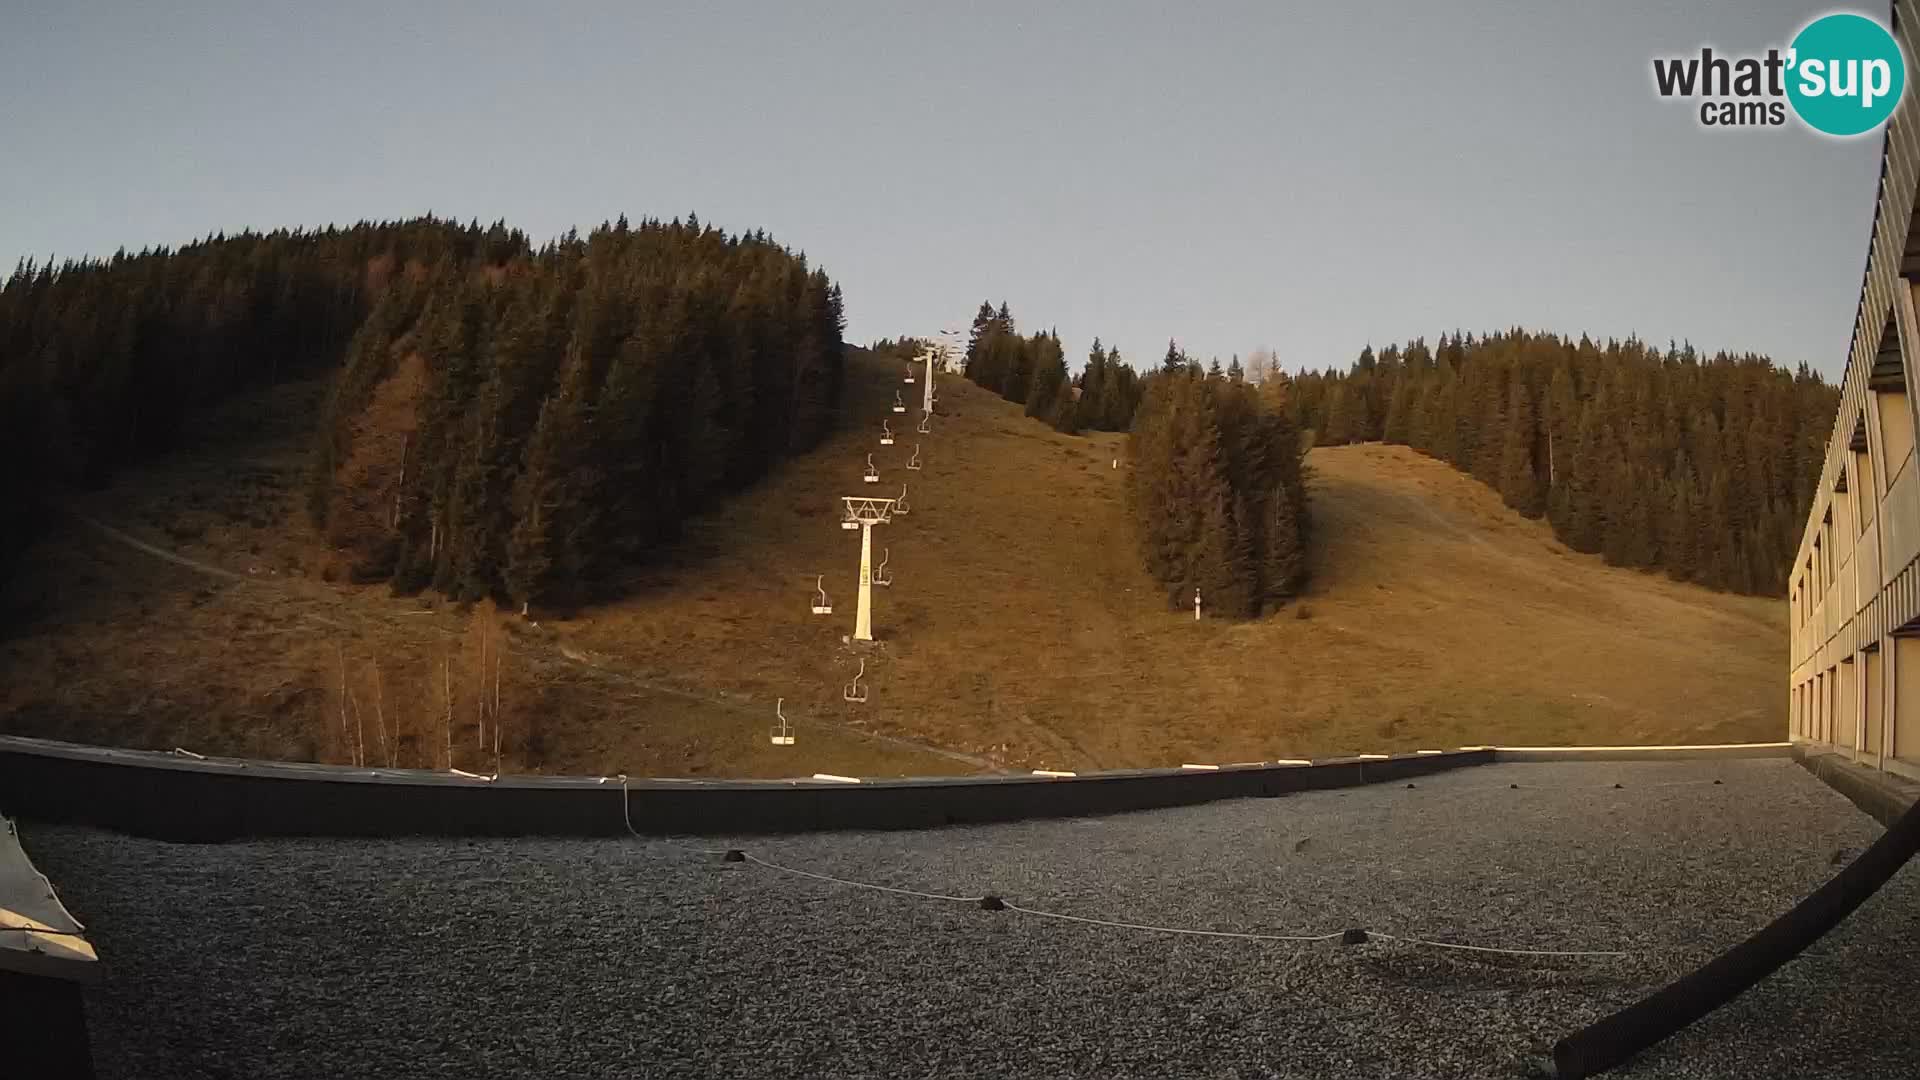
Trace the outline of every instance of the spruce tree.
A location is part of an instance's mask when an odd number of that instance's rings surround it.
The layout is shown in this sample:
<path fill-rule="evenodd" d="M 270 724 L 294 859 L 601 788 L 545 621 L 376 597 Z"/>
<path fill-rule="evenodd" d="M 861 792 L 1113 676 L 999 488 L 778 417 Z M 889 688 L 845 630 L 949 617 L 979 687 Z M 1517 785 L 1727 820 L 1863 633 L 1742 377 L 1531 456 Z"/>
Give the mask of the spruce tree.
<path fill-rule="evenodd" d="M 1031 343 L 1033 374 L 1026 402 L 1026 415 L 1051 422 L 1057 413 L 1057 401 L 1063 394 L 1071 399 L 1071 388 L 1060 342 L 1055 335 L 1037 335 Z"/>
<path fill-rule="evenodd" d="M 1295 496 L 1286 484 L 1276 484 L 1265 500 L 1267 519 L 1264 530 L 1260 572 L 1261 583 L 1267 601 L 1278 602 L 1296 595 L 1305 574 L 1306 559 L 1305 540 L 1295 508 Z"/>
<path fill-rule="evenodd" d="M 1524 383 L 1516 377 L 1509 387 L 1509 402 L 1502 441 L 1500 472 L 1500 492 L 1507 505 L 1525 516 L 1535 516 L 1540 512 L 1534 458 L 1534 412 L 1531 397 Z"/>
<path fill-rule="evenodd" d="M 1170 375 L 1181 374 L 1186 371 L 1188 364 L 1187 357 L 1178 349 L 1177 345 L 1173 339 L 1169 339 L 1167 352 L 1163 360 L 1162 371 Z"/>

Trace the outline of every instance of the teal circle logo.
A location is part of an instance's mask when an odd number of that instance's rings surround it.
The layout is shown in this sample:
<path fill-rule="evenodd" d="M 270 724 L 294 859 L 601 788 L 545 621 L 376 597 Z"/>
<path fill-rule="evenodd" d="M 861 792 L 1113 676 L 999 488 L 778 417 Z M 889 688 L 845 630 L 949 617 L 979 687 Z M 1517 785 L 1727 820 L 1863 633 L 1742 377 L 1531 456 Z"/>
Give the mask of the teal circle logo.
<path fill-rule="evenodd" d="M 1806 124 L 1825 134 L 1844 137 L 1867 133 L 1884 123 L 1902 98 L 1905 81 L 1905 61 L 1898 43 L 1885 28 L 1867 17 L 1839 12 L 1816 19 L 1801 30 L 1789 46 L 1787 96 L 1796 113 Z"/>

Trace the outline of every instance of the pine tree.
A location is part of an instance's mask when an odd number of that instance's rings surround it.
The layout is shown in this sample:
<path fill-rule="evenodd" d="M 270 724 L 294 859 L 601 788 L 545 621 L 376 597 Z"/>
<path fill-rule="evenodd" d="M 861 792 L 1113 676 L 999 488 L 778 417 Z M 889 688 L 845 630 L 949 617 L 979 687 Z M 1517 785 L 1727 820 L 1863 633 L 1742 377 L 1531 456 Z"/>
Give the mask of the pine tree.
<path fill-rule="evenodd" d="M 1182 375 L 1159 375 L 1150 380 L 1129 439 L 1128 503 L 1149 572 L 1166 587 L 1170 603 L 1184 611 L 1198 587 L 1207 610 L 1223 617 L 1256 617 L 1263 602 L 1293 594 L 1304 576 L 1304 478 L 1298 435 L 1274 402 L 1243 383 Z"/>
<path fill-rule="evenodd" d="M 1525 516 L 1536 516 L 1540 511 L 1534 459 L 1534 411 L 1531 396 L 1523 382 L 1516 376 L 1509 386 L 1509 398 L 1500 464 L 1500 492 L 1506 504 Z"/>
<path fill-rule="evenodd" d="M 1095 429 L 1104 426 L 1108 376 L 1106 354 L 1099 338 L 1095 336 L 1079 378 L 1079 397 L 1071 403 L 1074 416 L 1073 426 L 1076 430 Z"/>
<path fill-rule="evenodd" d="M 1250 539 L 1235 511 L 1236 504 L 1244 506 L 1244 501 L 1233 496 L 1223 477 L 1216 477 L 1214 493 L 1207 500 L 1198 543 L 1194 552 L 1192 579 L 1201 592 L 1204 605 L 1219 615 L 1231 618 L 1247 618 L 1258 614 L 1259 595 Z"/>
<path fill-rule="evenodd" d="M 1082 431 L 1079 422 L 1079 405 L 1074 396 L 1075 388 L 1069 382 L 1062 385 L 1055 398 L 1050 415 L 1044 418 L 1054 429 L 1065 434 L 1076 435 Z"/>
<path fill-rule="evenodd" d="M 1026 402 L 1026 415 L 1051 422 L 1057 411 L 1057 400 L 1061 395 L 1072 396 L 1062 348 L 1056 335 L 1036 335 L 1031 344 L 1033 374 Z"/>
<path fill-rule="evenodd" d="M 1266 600 L 1278 602 L 1296 595 L 1305 574 L 1306 558 L 1305 541 L 1295 509 L 1295 497 L 1287 485 L 1279 484 L 1268 493 L 1265 506 L 1267 514 L 1260 576 Z"/>
<path fill-rule="evenodd" d="M 1356 430 L 1358 426 L 1355 416 L 1355 396 L 1345 383 L 1332 387 L 1328 397 L 1324 427 L 1317 441 L 1319 445 L 1344 445 L 1356 441 Z"/>
<path fill-rule="evenodd" d="M 576 380 L 569 380 L 569 396 L 558 396 L 545 402 L 528 446 L 526 463 L 517 479 L 513 500 L 514 522 L 508 538 L 504 580 L 509 596 L 521 606 L 552 596 L 553 548 L 555 519 L 559 517 L 564 525 L 571 507 L 563 507 L 562 496 L 566 466 L 562 432 L 573 427 L 574 412 L 578 405 L 568 397 L 579 389 Z"/>
<path fill-rule="evenodd" d="M 1389 396 L 1389 402 L 1382 426 L 1382 438 L 1384 442 L 1405 445 L 1417 445 L 1413 424 L 1412 410 L 1416 388 L 1410 379 L 1402 379 L 1397 382 L 1393 391 Z"/>
<path fill-rule="evenodd" d="M 1178 348 L 1174 340 L 1170 338 L 1166 355 L 1163 360 L 1162 371 L 1167 374 L 1172 375 L 1184 373 L 1188 365 L 1188 361 L 1186 357 Z"/>
<path fill-rule="evenodd" d="M 1697 514 L 1695 506 L 1695 481 L 1691 466 L 1683 457 L 1667 485 L 1665 513 L 1660 532 L 1661 560 L 1674 580 L 1685 582 L 1695 580 L 1698 570 L 1698 550 L 1692 526 Z"/>
<path fill-rule="evenodd" d="M 1109 346 L 1107 353 L 1105 368 L 1105 381 L 1102 388 L 1099 428 L 1111 431 L 1125 431 L 1130 428 L 1144 392 L 1137 372 L 1124 362 L 1117 348 Z"/>

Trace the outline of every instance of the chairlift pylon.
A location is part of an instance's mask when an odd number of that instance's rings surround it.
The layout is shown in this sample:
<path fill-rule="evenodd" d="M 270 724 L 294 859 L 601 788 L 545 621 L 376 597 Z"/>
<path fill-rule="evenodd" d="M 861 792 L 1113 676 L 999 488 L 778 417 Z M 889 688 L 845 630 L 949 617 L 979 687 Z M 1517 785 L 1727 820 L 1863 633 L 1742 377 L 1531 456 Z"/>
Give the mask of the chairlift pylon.
<path fill-rule="evenodd" d="M 823 581 L 824 575 L 817 575 L 816 582 L 816 595 L 811 610 L 813 614 L 820 615 L 831 614 L 833 610 L 828 597 L 823 587 Z"/>
<path fill-rule="evenodd" d="M 914 452 L 905 466 L 908 470 L 915 471 L 921 471 L 920 456 L 920 444 L 916 443 Z"/>
<path fill-rule="evenodd" d="M 894 499 L 883 497 L 856 497 L 848 496 L 842 498 L 847 507 L 847 518 L 855 522 L 855 528 L 873 524 L 886 524 L 889 520 Z"/>
<path fill-rule="evenodd" d="M 883 557 L 879 565 L 872 574 L 871 584 L 878 587 L 888 587 L 894 582 L 888 566 L 890 555 L 890 548 L 883 548 Z"/>
<path fill-rule="evenodd" d="M 911 512 L 907 499 L 908 491 L 908 485 L 904 482 L 901 494 L 894 502 L 890 512 L 900 515 L 905 515 Z"/>
<path fill-rule="evenodd" d="M 868 483 L 878 483 L 879 479 L 879 473 L 873 462 L 872 456 L 870 453 L 867 457 L 867 466 L 863 478 L 863 482 Z"/>
<path fill-rule="evenodd" d="M 853 680 L 843 686 L 843 697 L 847 702 L 862 703 L 868 700 L 868 688 L 861 683 L 864 675 L 864 658 L 860 658 L 859 663 L 859 669 Z"/>
<path fill-rule="evenodd" d="M 894 436 L 890 426 L 890 421 L 883 419 L 883 431 L 880 440 L 880 444 L 884 446 L 889 446 L 894 444 Z"/>
<path fill-rule="evenodd" d="M 770 730 L 770 744 L 778 746 L 790 746 L 795 745 L 796 741 L 793 727 L 783 713 L 783 698 L 778 698 L 776 704 L 776 716 L 779 723 Z"/>
<path fill-rule="evenodd" d="M 895 413 L 904 413 L 906 409 L 904 402 L 899 391 L 896 391 L 895 400 L 891 410 Z"/>

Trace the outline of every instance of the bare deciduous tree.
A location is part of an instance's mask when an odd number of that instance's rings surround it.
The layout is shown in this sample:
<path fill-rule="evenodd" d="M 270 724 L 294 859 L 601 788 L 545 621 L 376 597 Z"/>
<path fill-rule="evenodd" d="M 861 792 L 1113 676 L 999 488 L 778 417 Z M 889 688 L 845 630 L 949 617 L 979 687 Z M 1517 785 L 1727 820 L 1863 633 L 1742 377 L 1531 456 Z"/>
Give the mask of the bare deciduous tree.
<path fill-rule="evenodd" d="M 443 658 L 444 732 L 445 756 L 445 768 L 451 770 L 453 766 L 453 754 L 452 733 L 454 721 L 454 710 L 451 686 L 451 656 L 446 654 Z"/>
<path fill-rule="evenodd" d="M 384 711 L 384 694 L 380 667 L 377 658 L 373 662 L 374 695 L 381 753 L 383 759 L 389 768 L 395 767 L 396 763 L 395 757 L 397 750 L 394 737 L 390 739 Z"/>
<path fill-rule="evenodd" d="M 1263 346 L 1253 350 L 1248 356 L 1245 371 L 1246 382 L 1259 385 L 1278 371 L 1277 357 L 1271 348 Z"/>
<path fill-rule="evenodd" d="M 343 755 L 352 758 L 352 741 L 349 734 L 347 673 L 344 646 L 336 642 L 340 674 L 338 697 L 341 745 Z"/>

